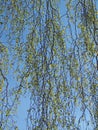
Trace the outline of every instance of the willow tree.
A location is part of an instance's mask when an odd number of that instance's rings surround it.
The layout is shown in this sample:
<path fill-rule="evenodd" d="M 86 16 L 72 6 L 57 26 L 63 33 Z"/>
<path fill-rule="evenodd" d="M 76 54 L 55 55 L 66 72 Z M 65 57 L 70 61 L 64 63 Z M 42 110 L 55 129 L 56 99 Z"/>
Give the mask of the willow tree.
<path fill-rule="evenodd" d="M 0 22 L 0 26 L 2 26 L 0 34 L 1 41 L 0 48 L 1 51 L 0 55 L 3 60 L 3 55 L 7 56 L 6 60 L 2 61 L 2 65 L 6 62 L 7 66 L 0 68 L 1 78 L 1 83 L 0 89 L 2 102 L 1 109 L 1 125 L 0 129 L 18 129 L 15 123 L 15 115 L 17 107 L 19 103 L 20 96 L 26 94 L 27 91 L 30 96 L 30 106 L 27 112 L 27 118 L 26 122 L 27 130 L 46 130 L 73 129 L 80 130 L 93 129 L 97 129 L 98 115 L 97 108 L 98 104 L 97 102 L 98 96 L 97 90 L 98 62 L 97 45 L 98 47 L 97 38 L 97 23 L 98 25 L 97 15 L 96 2 L 92 0 L 79 0 L 73 1 L 71 0 L 65 1 L 65 11 L 62 15 L 59 11 L 63 8 L 60 5 L 61 1 L 51 0 L 27 0 L 23 1 L 15 0 L 8 0 L 4 1 L 1 1 L 2 7 L 0 11 L 2 17 Z M 11 74 L 13 74 L 15 78 L 13 83 L 12 81 Z M 13 85 L 11 88 L 10 83 L 11 81 Z M 7 70 L 6 73 L 3 71 Z M 62 23 L 62 18 L 64 19 Z M 7 51 L 5 54 L 5 50 Z"/>
<path fill-rule="evenodd" d="M 98 109 L 97 111 L 98 103 L 97 104 L 98 96 L 97 90 L 98 84 L 97 80 L 98 72 L 98 49 L 98 45 L 97 38 L 98 32 L 97 25 L 98 27 L 97 11 L 96 2 L 98 1 L 88 0 L 79 1 L 69 1 L 67 4 L 67 12 L 69 31 L 72 39 L 71 44 L 73 47 L 73 56 L 71 56 L 77 58 L 75 62 L 78 61 L 78 65 L 77 69 L 74 69 L 74 67 L 71 67 L 75 72 L 72 78 L 75 78 L 76 73 L 78 77 L 78 82 L 77 80 L 72 83 L 75 85 L 75 89 L 77 88 L 78 92 L 77 97 L 78 95 L 78 100 L 80 103 L 81 112 L 82 112 L 81 116 L 79 119 L 79 124 L 83 119 L 83 123 L 84 121 L 88 127 L 89 123 L 94 124 L 93 130 L 98 128 Z M 90 115 L 91 121 L 89 122 L 88 120 L 89 118 L 87 113 L 91 114 Z M 70 60 L 74 62 L 74 59 L 75 58 L 72 58 L 73 60 Z M 75 82 L 77 83 L 77 87 L 76 87 Z M 74 64 L 73 62 L 73 66 L 75 66 Z M 85 126 L 84 129 L 86 129 Z M 89 130 L 91 127 L 90 125 L 90 127 Z"/>
<path fill-rule="evenodd" d="M 16 125 L 15 123 L 16 123 L 14 114 L 16 113 L 17 104 L 19 104 L 20 91 L 19 87 L 20 88 L 22 80 L 22 78 L 21 77 L 21 82 L 18 83 L 16 82 L 18 78 L 21 74 L 19 70 L 20 70 L 20 64 L 22 60 L 22 49 L 25 46 L 21 46 L 21 42 L 25 39 L 22 38 L 24 34 L 23 32 L 24 28 L 24 22 L 26 27 L 26 20 L 25 20 L 29 14 L 27 8 L 25 12 L 25 8 L 27 3 L 25 3 L 22 1 L 10 0 L 0 1 L 0 130 L 7 129 L 15 129 Z M 21 57 L 18 56 L 20 56 L 21 54 Z"/>

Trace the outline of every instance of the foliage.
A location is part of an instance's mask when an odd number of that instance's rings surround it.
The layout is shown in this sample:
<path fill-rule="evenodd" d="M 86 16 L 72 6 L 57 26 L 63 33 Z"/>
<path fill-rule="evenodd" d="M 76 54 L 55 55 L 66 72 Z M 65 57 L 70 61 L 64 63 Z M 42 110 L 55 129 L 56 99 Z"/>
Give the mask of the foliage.
<path fill-rule="evenodd" d="M 97 110 L 98 104 L 98 80 L 98 54 L 97 50 L 98 46 L 97 39 L 98 31 L 97 27 L 98 23 L 97 16 L 96 2 L 92 0 L 79 0 L 73 1 L 71 0 L 65 1 L 65 14 L 62 16 L 60 12 L 61 7 L 60 6 L 61 1 L 51 0 L 24 0 L 7 0 L 3 1 L 0 1 L 0 5 L 2 5 L 2 8 L 0 8 L 1 21 L 0 22 L 0 65 L 0 92 L 1 106 L 0 105 L 1 120 L 0 121 L 1 125 L 0 129 L 13 129 L 18 129 L 18 127 L 15 119 L 17 108 L 21 102 L 20 101 L 21 96 L 25 96 L 26 93 L 28 93 L 30 97 L 30 106 L 27 112 L 27 120 L 26 124 L 28 130 L 56 130 L 63 129 L 61 130 L 83 129 L 82 124 L 86 124 L 84 129 L 97 129 L 98 125 L 98 114 Z M 66 19 L 62 22 L 63 17 Z M 77 115 L 77 112 L 81 114 Z"/>

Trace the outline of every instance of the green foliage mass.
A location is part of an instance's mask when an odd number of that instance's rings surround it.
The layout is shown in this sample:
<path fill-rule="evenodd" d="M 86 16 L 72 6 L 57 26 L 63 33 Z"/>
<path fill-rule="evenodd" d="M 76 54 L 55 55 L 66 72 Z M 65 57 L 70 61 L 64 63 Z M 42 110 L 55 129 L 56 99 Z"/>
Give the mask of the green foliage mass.
<path fill-rule="evenodd" d="M 26 124 L 27 130 L 68 130 L 82 130 L 82 125 L 84 121 L 85 126 L 85 130 L 91 128 L 97 130 L 98 126 L 98 113 L 97 109 L 98 105 L 98 50 L 98 44 L 97 40 L 98 30 L 97 26 L 98 24 L 97 13 L 98 13 L 96 5 L 97 0 L 84 0 L 82 1 L 78 0 L 74 1 L 70 0 L 64 1 L 64 8 L 63 16 L 61 13 L 63 5 L 62 4 L 62 0 L 7 0 L 2 1 L 0 1 L 1 8 L 0 6 L 0 73 L 0 109 L 1 119 L 0 121 L 1 125 L 0 130 L 18 130 L 17 122 L 15 121 L 15 117 L 17 114 L 17 107 L 21 104 L 20 100 L 22 96 L 29 95 L 30 99 L 29 98 L 30 104 L 27 114 Z M 77 112 L 81 112 L 78 117 Z"/>

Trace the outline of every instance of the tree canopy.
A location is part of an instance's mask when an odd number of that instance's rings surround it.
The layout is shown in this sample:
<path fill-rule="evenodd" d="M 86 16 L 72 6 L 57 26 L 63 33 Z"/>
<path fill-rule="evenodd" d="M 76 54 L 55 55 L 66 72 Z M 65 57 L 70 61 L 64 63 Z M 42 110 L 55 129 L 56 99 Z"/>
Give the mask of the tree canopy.
<path fill-rule="evenodd" d="M 21 96 L 29 95 L 29 99 L 30 105 L 27 111 L 27 119 L 25 123 L 27 130 L 82 130 L 84 125 L 84 130 L 91 129 L 98 130 L 98 62 L 98 21 L 97 0 L 63 0 L 64 8 L 63 10 L 62 5 L 62 0 L 1 0 L 0 3 L 0 22 L 0 115 L 0 130 L 18 130 L 17 121 L 15 118 L 17 114 L 17 107 L 21 104 L 20 100 Z"/>

